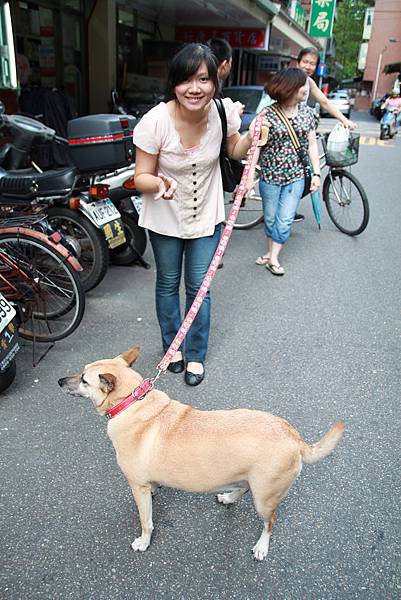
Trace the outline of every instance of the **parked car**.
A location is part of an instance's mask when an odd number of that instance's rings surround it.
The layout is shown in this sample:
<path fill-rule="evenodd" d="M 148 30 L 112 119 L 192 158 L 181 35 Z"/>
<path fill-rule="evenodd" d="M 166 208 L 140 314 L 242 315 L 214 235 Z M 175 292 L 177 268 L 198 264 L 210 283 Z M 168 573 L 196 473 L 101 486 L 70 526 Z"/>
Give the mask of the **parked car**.
<path fill-rule="evenodd" d="M 349 90 L 345 89 L 335 89 L 333 93 L 340 94 L 344 94 L 350 97 L 350 93 Z"/>
<path fill-rule="evenodd" d="M 254 117 L 264 108 L 272 103 L 272 99 L 265 91 L 264 86 L 256 85 L 251 86 L 233 86 L 224 88 L 223 93 L 224 97 L 229 97 L 235 102 L 239 101 L 246 106 L 242 115 L 240 132 L 246 131 Z"/>
<path fill-rule="evenodd" d="M 120 114 L 127 114 L 132 115 L 139 119 L 152 108 L 165 99 L 164 96 L 155 92 L 144 91 L 142 92 L 137 92 L 129 90 L 126 90 L 122 99 L 115 89 L 113 89 L 111 95 L 111 109 L 113 113 Z"/>
<path fill-rule="evenodd" d="M 370 113 L 371 114 L 377 118 L 375 119 L 381 120 L 381 119 L 383 115 L 383 111 L 381 107 L 382 105 L 389 96 L 389 94 L 384 94 L 384 95 L 373 100 L 371 104 Z"/>
<path fill-rule="evenodd" d="M 339 91 L 332 92 L 328 94 L 328 98 L 332 104 L 336 106 L 336 108 L 348 118 L 350 118 L 351 112 L 351 107 L 350 98 L 347 90 L 337 90 Z M 321 116 L 326 116 L 329 114 L 321 106 Z"/>

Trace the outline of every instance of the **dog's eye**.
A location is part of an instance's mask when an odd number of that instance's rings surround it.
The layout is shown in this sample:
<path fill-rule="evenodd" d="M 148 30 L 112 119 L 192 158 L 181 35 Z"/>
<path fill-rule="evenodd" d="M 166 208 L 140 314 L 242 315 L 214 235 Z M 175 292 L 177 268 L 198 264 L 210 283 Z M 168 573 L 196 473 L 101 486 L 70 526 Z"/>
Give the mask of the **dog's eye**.
<path fill-rule="evenodd" d="M 85 380 L 83 375 L 82 374 L 80 380 L 84 385 L 88 385 L 88 382 Z"/>

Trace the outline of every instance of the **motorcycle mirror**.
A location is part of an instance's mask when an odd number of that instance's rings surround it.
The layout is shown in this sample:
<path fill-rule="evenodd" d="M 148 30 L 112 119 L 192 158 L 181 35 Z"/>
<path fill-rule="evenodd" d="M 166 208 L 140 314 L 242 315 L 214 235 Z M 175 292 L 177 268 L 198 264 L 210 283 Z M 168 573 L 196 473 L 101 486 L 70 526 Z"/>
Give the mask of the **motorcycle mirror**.
<path fill-rule="evenodd" d="M 0 100 L 0 114 L 5 114 L 6 110 L 5 105 L 3 102 L 3 101 Z"/>

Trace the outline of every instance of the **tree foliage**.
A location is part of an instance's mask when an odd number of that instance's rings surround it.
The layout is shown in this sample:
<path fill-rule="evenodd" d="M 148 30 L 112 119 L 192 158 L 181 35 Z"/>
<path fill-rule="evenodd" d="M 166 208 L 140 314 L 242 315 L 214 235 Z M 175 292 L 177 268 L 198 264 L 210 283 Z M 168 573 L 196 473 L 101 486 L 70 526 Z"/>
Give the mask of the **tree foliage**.
<path fill-rule="evenodd" d="M 336 45 L 336 50 L 335 61 L 343 66 L 342 77 L 344 79 L 353 78 L 359 74 L 358 69 L 358 59 L 359 49 L 362 41 L 363 27 L 366 8 L 374 4 L 374 0 L 341 0 L 337 6 L 337 16 L 334 26 L 334 33 Z"/>

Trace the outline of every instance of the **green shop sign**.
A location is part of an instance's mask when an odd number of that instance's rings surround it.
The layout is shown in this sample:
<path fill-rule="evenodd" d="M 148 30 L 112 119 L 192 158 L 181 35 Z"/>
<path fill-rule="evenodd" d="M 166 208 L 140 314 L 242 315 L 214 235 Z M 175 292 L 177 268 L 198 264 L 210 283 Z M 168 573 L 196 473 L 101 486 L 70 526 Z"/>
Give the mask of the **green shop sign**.
<path fill-rule="evenodd" d="M 331 37 L 332 33 L 334 18 L 336 0 L 312 0 L 309 25 L 309 35 L 316 37 Z"/>
<path fill-rule="evenodd" d="M 295 13 L 293 18 L 297 24 L 299 24 L 304 30 L 305 28 L 307 19 L 307 15 L 305 10 L 303 8 L 299 2 L 297 2 L 295 6 Z"/>

